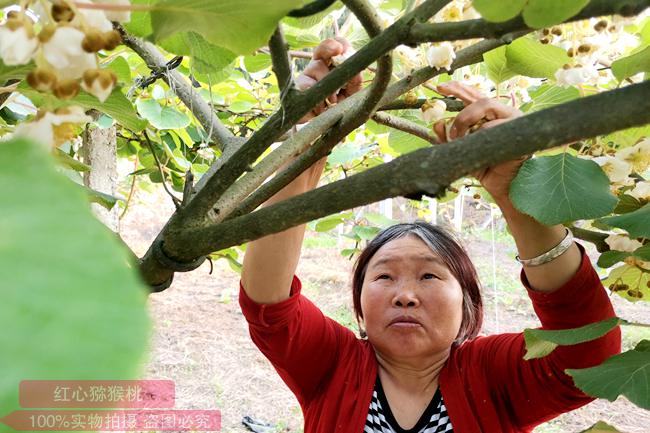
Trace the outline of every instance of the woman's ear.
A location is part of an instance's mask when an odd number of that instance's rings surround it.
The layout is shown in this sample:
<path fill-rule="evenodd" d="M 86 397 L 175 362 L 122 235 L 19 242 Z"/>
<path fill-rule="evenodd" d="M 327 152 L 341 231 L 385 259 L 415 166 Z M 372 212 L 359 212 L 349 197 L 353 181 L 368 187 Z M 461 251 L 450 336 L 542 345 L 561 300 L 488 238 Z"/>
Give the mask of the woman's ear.
<path fill-rule="evenodd" d="M 363 320 L 358 318 L 357 321 L 359 330 L 359 334 L 360 338 L 364 339 L 367 338 L 367 334 L 364 327 Z"/>

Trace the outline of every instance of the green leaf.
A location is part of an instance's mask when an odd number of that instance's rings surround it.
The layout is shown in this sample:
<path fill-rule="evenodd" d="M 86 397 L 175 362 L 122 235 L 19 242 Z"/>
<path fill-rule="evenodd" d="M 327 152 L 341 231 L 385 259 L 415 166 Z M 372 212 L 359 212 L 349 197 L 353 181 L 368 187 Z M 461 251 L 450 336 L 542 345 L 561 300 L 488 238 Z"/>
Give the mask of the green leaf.
<path fill-rule="evenodd" d="M 524 8 L 523 15 L 524 20 L 530 27 L 540 29 L 538 28 L 549 27 L 561 23 L 576 15 L 588 4 L 590 0 L 528 0 L 526 7 Z"/>
<path fill-rule="evenodd" d="M 581 431 L 580 433 L 622 433 L 614 427 L 602 421 L 600 421 L 595 424 L 586 430 Z"/>
<path fill-rule="evenodd" d="M 599 366 L 583 369 L 567 369 L 566 373 L 572 376 L 575 384 L 586 393 L 592 396 L 613 401 L 620 395 L 627 397 L 631 402 L 644 409 L 650 409 L 650 352 L 642 349 L 647 348 L 647 340 L 643 341 L 633 350 L 612 356 Z"/>
<path fill-rule="evenodd" d="M 553 78 L 556 71 L 571 60 L 568 55 L 562 48 L 543 44 L 531 38 L 527 37 L 518 39 L 508 46 L 506 50 L 506 56 L 508 63 L 508 68 L 518 74 L 530 77 L 539 78 Z"/>
<path fill-rule="evenodd" d="M 86 192 L 90 201 L 98 204 L 102 206 L 108 210 L 112 209 L 120 198 L 98 191 L 82 185 L 80 185 Z"/>
<path fill-rule="evenodd" d="M 431 144 L 427 141 L 414 135 L 401 131 L 402 130 L 391 129 L 388 139 L 388 144 L 392 149 L 400 154 L 406 154 L 421 148 L 431 147 Z"/>
<path fill-rule="evenodd" d="M 110 116 L 119 124 L 135 132 L 140 132 L 146 127 L 147 122 L 139 117 L 135 111 L 132 104 L 124 95 L 119 88 L 115 88 L 109 97 L 102 103 L 95 97 L 83 91 L 76 97 L 71 100 L 69 105 L 79 105 L 86 109 L 95 109 Z"/>
<path fill-rule="evenodd" d="M 525 162 L 510 187 L 510 196 L 516 208 L 548 226 L 581 219 L 590 219 L 609 214 L 616 207 L 617 199 L 610 191 L 608 177 L 595 162 L 579 158 L 566 153 L 557 155 L 533 158 Z"/>
<path fill-rule="evenodd" d="M 523 358 L 527 360 L 544 357 L 551 353 L 558 345 L 573 345 L 597 339 L 605 335 L 615 327 L 621 323 L 621 319 L 615 317 L 599 322 L 573 329 L 559 330 L 525 329 L 524 334 L 527 352 Z"/>
<path fill-rule="evenodd" d="M 612 71 L 615 77 L 620 81 L 637 74 L 641 72 L 650 72 L 650 47 L 647 47 L 641 51 L 626 57 L 619 59 L 612 63 Z"/>
<path fill-rule="evenodd" d="M 25 78 L 30 71 L 35 67 L 33 63 L 29 63 L 25 65 L 7 66 L 0 59 L 0 85 L 1 85 L 8 80 L 13 79 L 21 79 Z"/>
<path fill-rule="evenodd" d="M 363 240 L 372 240 L 377 234 L 381 230 L 377 227 L 361 226 L 353 226 L 353 233 Z"/>
<path fill-rule="evenodd" d="M 642 260 L 646 261 L 650 261 L 650 243 L 647 243 L 647 244 L 637 249 L 633 252 L 634 255 Z"/>
<path fill-rule="evenodd" d="M 132 83 L 131 68 L 128 62 L 125 58 L 121 56 L 116 56 L 111 62 L 107 64 L 107 68 L 114 72 L 118 78 L 118 82 L 124 85 L 131 85 Z"/>
<path fill-rule="evenodd" d="M 497 84 L 501 83 L 517 75 L 518 74 L 508 68 L 506 54 L 507 48 L 506 46 L 502 46 L 484 54 L 483 56 L 487 69 L 488 77 Z"/>
<path fill-rule="evenodd" d="M 560 86 L 555 86 L 548 84 L 544 84 L 536 89 L 528 92 L 532 100 L 521 107 L 523 112 L 533 112 L 545 109 L 571 101 L 580 97 L 580 92 L 575 86 L 565 88 Z"/>
<path fill-rule="evenodd" d="M 605 252 L 598 258 L 597 265 L 602 268 L 607 268 L 611 267 L 615 264 L 622 261 L 626 258 L 632 255 L 632 253 L 620 251 L 611 250 Z"/>
<path fill-rule="evenodd" d="M 335 147 L 327 158 L 327 162 L 332 165 L 345 164 L 353 161 L 362 157 L 372 150 L 371 146 L 360 147 L 360 146 L 352 142 L 346 142 Z"/>
<path fill-rule="evenodd" d="M 614 269 L 610 272 L 607 278 L 602 281 L 603 285 L 618 295 L 632 302 L 636 302 L 640 300 L 650 301 L 650 271 L 645 271 L 638 267 L 625 264 Z"/>
<path fill-rule="evenodd" d="M 102 103 L 94 96 L 82 91 L 74 98 L 66 101 L 58 99 L 51 99 L 48 101 L 54 105 L 50 108 L 58 108 L 73 105 L 77 105 L 87 110 L 94 109 L 106 114 L 113 118 L 117 122 L 123 126 L 135 132 L 140 132 L 146 127 L 147 122 L 139 117 L 135 111 L 132 104 L 124 95 L 119 88 L 115 88 L 106 100 Z M 38 106 L 44 102 L 44 95 L 31 88 L 25 83 L 21 83 L 18 91 L 28 97 L 34 104 Z"/>
<path fill-rule="evenodd" d="M 398 223 L 398 221 L 387 217 L 381 214 L 373 212 L 363 213 L 363 217 L 367 219 L 370 223 L 383 229 L 384 228 L 391 226 Z"/>
<path fill-rule="evenodd" d="M 57 148 L 55 154 L 56 158 L 58 162 L 76 171 L 81 172 L 90 172 L 91 167 L 75 159 L 60 149 Z"/>
<path fill-rule="evenodd" d="M 257 72 L 271 67 L 272 63 L 270 55 L 266 54 L 254 54 L 256 55 L 244 56 L 244 64 L 248 72 Z"/>
<path fill-rule="evenodd" d="M 161 47 L 170 52 L 179 55 L 190 56 L 192 61 L 191 64 L 192 72 L 203 74 L 216 74 L 228 67 L 234 60 L 236 56 L 233 52 L 215 45 L 207 41 L 199 34 L 190 30 L 189 32 L 178 33 L 160 43 Z"/>
<path fill-rule="evenodd" d="M 180 31 L 185 31 L 190 23 L 193 30 L 200 34 L 208 41 L 215 45 L 226 48 L 237 54 L 249 54 L 267 42 L 279 21 L 291 10 L 302 6 L 303 0 L 277 0 L 270 2 L 266 0 L 249 0 L 245 2 L 234 3 L 226 0 L 163 0 L 154 4 L 151 14 L 154 40 L 160 41 Z"/>
<path fill-rule="evenodd" d="M 185 114 L 170 106 L 161 106 L 156 100 L 150 99 L 138 99 L 136 102 L 137 109 L 141 116 L 148 120 L 152 125 L 158 129 L 174 129 L 187 127 L 189 125 L 190 121 L 189 117 Z"/>
<path fill-rule="evenodd" d="M 601 222 L 610 226 L 620 228 L 626 230 L 633 238 L 641 237 L 650 238 L 650 202 L 643 207 L 632 212 L 617 216 L 609 217 L 600 219 Z"/>
<path fill-rule="evenodd" d="M 632 212 L 642 207 L 642 203 L 635 197 L 631 196 L 627 194 L 623 194 L 619 196 L 619 201 L 616 207 L 613 212 L 617 214 L 622 214 Z"/>
<path fill-rule="evenodd" d="M 509 20 L 519 15 L 528 0 L 506 0 L 502 1 L 486 0 L 474 0 L 472 4 L 485 20 L 495 22 L 501 22 Z"/>
<path fill-rule="evenodd" d="M 310 16 L 306 17 L 297 18 L 291 17 L 287 17 L 283 18 L 283 23 L 291 26 L 297 28 L 308 29 L 322 23 L 329 14 L 336 10 L 340 9 L 344 5 L 339 2 L 334 2 L 331 6 L 320 12 Z"/>
<path fill-rule="evenodd" d="M 150 332 L 146 302 L 148 293 L 129 258 L 129 254 L 116 236 L 92 216 L 84 192 L 55 170 L 54 159 L 39 145 L 21 139 L 0 143 L 0 185 L 12 185 L 0 190 L 1 209 L 0 218 L 0 272 L 2 276 L 0 312 L 0 328 L 12 331 L 0 333 L 0 344 L 4 353 L 12 355 L 0 357 L 0 370 L 4 373 L 0 385 L 0 413 L 6 414 L 18 408 L 18 384 L 23 379 L 48 380 L 136 379 L 141 373 L 140 368 Z M 34 254 L 47 253 L 47 259 L 35 267 Z"/>

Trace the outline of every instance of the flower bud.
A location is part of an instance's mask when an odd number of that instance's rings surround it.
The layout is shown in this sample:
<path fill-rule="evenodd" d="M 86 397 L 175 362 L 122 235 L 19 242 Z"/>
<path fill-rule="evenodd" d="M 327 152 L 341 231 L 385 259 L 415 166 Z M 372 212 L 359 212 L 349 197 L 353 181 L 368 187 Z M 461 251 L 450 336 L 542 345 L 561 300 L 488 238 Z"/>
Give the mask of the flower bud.
<path fill-rule="evenodd" d="M 110 51 L 114 49 L 122 43 L 122 38 L 119 32 L 115 30 L 113 30 L 103 34 L 105 44 L 103 49 Z"/>
<path fill-rule="evenodd" d="M 438 69 L 449 69 L 453 62 L 456 57 L 456 54 L 452 45 L 448 42 L 444 42 L 437 46 L 432 46 L 427 50 L 426 57 L 429 66 Z"/>
<path fill-rule="evenodd" d="M 412 105 L 416 104 L 418 100 L 418 97 L 416 93 L 412 91 L 410 91 L 405 94 L 405 99 L 404 99 L 407 104 Z"/>
<path fill-rule="evenodd" d="M 441 100 L 436 100 L 432 101 L 428 101 L 422 105 L 421 109 L 422 115 L 424 121 L 430 124 L 442 119 L 446 111 L 447 107 L 445 102 Z"/>
<path fill-rule="evenodd" d="M 607 20 L 599 20 L 594 26 L 594 30 L 598 32 L 602 32 L 603 31 L 607 28 L 608 24 Z"/>
<path fill-rule="evenodd" d="M 56 75 L 52 72 L 42 68 L 36 68 L 29 73 L 26 78 L 29 85 L 36 90 L 43 92 L 47 92 L 52 91 L 56 87 L 57 83 L 57 79 Z"/>
<path fill-rule="evenodd" d="M 561 36 L 563 33 L 562 29 L 559 27 L 553 27 L 551 30 L 552 35 Z"/>
<path fill-rule="evenodd" d="M 68 4 L 62 1 L 56 1 L 52 6 L 51 14 L 52 12 L 52 18 L 57 22 L 61 22 L 66 23 L 72 21 L 76 13 L 70 8 Z"/>
<path fill-rule="evenodd" d="M 105 101 L 111 93 L 117 81 L 116 75 L 111 70 L 95 69 L 91 69 L 84 72 L 82 80 L 82 87 L 84 90 L 98 98 L 101 102 Z"/>
<path fill-rule="evenodd" d="M 98 52 L 104 48 L 106 44 L 106 40 L 103 33 L 95 30 L 90 30 L 86 32 L 81 44 L 81 46 L 85 52 L 92 53 Z"/>
<path fill-rule="evenodd" d="M 61 81 L 54 87 L 53 92 L 56 97 L 63 100 L 73 99 L 79 92 L 80 86 L 77 80 L 71 79 L 66 79 Z"/>

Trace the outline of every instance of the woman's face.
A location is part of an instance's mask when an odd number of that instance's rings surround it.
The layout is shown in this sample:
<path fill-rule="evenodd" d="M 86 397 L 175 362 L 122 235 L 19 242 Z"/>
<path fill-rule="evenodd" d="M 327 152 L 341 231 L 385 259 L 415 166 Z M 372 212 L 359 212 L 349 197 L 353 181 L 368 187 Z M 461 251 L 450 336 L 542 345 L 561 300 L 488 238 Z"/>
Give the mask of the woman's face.
<path fill-rule="evenodd" d="M 391 241 L 382 246 L 369 261 L 362 287 L 360 299 L 364 325 L 370 342 L 383 356 L 405 358 L 426 356 L 449 349 L 458 334 L 462 320 L 463 295 L 460 284 L 438 255 L 433 252 L 421 239 L 413 235 L 408 235 Z"/>

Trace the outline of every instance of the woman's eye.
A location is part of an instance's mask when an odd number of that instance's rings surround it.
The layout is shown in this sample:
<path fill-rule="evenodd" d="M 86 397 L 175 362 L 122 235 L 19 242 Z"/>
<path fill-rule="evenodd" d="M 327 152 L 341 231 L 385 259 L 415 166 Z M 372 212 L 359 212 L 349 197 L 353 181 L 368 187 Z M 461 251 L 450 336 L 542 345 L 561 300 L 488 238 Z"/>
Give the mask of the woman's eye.
<path fill-rule="evenodd" d="M 423 276 L 423 278 L 428 279 L 433 279 L 437 278 L 437 276 L 433 274 L 429 273 L 425 273 Z"/>
<path fill-rule="evenodd" d="M 386 279 L 390 278 L 389 275 L 385 274 L 382 274 L 378 276 L 377 279 Z"/>

